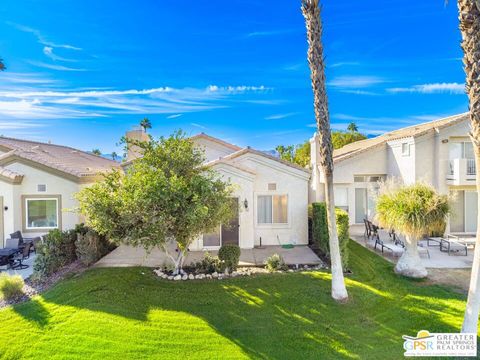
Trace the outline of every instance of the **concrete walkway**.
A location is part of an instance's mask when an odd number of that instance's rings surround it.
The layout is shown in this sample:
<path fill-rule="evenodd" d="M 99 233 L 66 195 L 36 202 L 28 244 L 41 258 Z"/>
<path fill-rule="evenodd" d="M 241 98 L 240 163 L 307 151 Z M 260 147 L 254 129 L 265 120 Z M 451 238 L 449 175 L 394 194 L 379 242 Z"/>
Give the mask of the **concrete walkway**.
<path fill-rule="evenodd" d="M 0 268 L 0 272 L 4 272 L 10 275 L 19 275 L 24 279 L 25 279 L 32 275 L 33 271 L 33 265 L 36 257 L 36 253 L 30 253 L 30 257 L 22 262 L 23 264 L 28 265 L 28 268 L 20 270 L 12 269 L 7 269 L 6 266 Z"/>
<path fill-rule="evenodd" d="M 288 265 L 318 265 L 323 263 L 312 250 L 307 246 L 297 246 L 291 249 L 285 249 L 280 246 L 267 246 L 263 248 L 245 249 L 241 249 L 240 266 L 263 266 L 266 258 L 276 253 L 282 256 Z M 165 253 L 156 247 L 148 256 L 144 249 L 130 246 L 122 245 L 98 261 L 95 266 L 102 267 L 128 267 L 135 266 L 158 267 L 171 263 Z M 206 251 L 190 251 L 187 256 L 184 265 L 188 266 L 202 259 Z M 212 255 L 217 255 L 217 251 L 207 251 Z"/>

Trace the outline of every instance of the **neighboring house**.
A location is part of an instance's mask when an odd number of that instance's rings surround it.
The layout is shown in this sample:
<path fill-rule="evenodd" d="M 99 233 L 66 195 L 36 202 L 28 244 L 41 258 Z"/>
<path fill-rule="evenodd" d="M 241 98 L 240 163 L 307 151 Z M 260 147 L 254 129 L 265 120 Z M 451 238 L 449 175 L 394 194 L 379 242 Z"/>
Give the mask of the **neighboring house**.
<path fill-rule="evenodd" d="M 442 194 L 452 193 L 455 197 L 453 203 L 453 212 L 447 226 L 447 232 L 470 233 L 477 231 L 477 194 L 475 185 L 476 173 L 473 149 L 469 136 L 469 118 L 467 114 L 462 114 L 393 131 L 374 138 L 356 142 L 334 151 L 334 193 L 336 205 L 348 211 L 352 225 L 362 223 L 364 218 L 373 219 L 375 211 L 375 195 L 379 181 L 393 176 L 406 184 L 411 184 L 417 181 L 424 181 L 431 184 Z M 310 186 L 310 202 L 324 199 L 324 181 L 318 156 L 318 139 L 315 135 L 311 140 L 311 154 L 312 176 Z"/>
<path fill-rule="evenodd" d="M 242 248 L 248 249 L 261 245 L 298 244 L 308 244 L 308 198 L 310 171 L 288 162 L 279 159 L 266 153 L 250 148 L 242 148 L 224 141 L 202 133 L 191 138 L 197 146 L 205 152 L 206 164 L 218 172 L 225 180 L 229 180 L 235 187 L 233 199 L 233 205 L 239 209 L 238 216 L 227 226 L 221 226 L 216 233 L 203 235 L 192 244 L 190 250 L 207 249 L 217 249 L 223 244 L 237 244 Z M 127 132 L 127 137 L 139 140 L 146 140 L 148 136 L 140 129 Z M 127 155 L 127 163 L 139 156 L 138 152 L 133 147 Z"/>
<path fill-rule="evenodd" d="M 98 180 L 103 172 L 119 167 L 119 163 L 75 149 L 69 147 L 4 137 L 0 137 L 0 248 L 4 240 L 11 233 L 20 229 L 27 237 L 41 235 L 52 229 L 68 229 L 72 228 L 81 221 L 79 215 L 69 210 L 76 208 L 76 202 L 73 197 L 81 188 Z"/>

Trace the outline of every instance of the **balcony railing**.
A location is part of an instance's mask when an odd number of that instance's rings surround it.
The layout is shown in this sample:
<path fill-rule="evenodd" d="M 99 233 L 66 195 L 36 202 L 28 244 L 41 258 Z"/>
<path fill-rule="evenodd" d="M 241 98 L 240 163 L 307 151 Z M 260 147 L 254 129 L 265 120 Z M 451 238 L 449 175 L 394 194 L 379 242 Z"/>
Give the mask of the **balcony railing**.
<path fill-rule="evenodd" d="M 475 159 L 467 159 L 467 175 L 476 175 L 476 168 Z"/>
<path fill-rule="evenodd" d="M 453 185 L 467 185 L 474 184 L 476 177 L 476 167 L 475 160 L 471 159 L 457 158 L 458 159 L 453 159 L 448 162 L 447 180 Z"/>

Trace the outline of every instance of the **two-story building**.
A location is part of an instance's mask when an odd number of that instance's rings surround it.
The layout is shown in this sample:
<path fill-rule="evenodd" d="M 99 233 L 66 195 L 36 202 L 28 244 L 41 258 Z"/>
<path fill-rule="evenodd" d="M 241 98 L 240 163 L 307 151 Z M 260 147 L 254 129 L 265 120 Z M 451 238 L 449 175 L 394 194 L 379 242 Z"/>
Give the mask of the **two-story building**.
<path fill-rule="evenodd" d="M 476 173 L 473 149 L 469 136 L 470 127 L 468 114 L 462 114 L 393 131 L 377 137 L 350 144 L 334 151 L 334 192 L 336 205 L 348 211 L 352 224 L 361 224 L 365 218 L 373 218 L 375 210 L 375 196 L 379 180 L 394 177 L 406 184 L 422 181 L 432 184 L 441 194 L 453 194 L 452 211 L 447 229 L 448 232 L 471 233 L 476 231 L 477 223 L 477 194 L 475 185 Z M 324 181 L 318 156 L 318 136 L 311 138 L 311 155 L 312 176 L 310 186 L 310 201 L 319 201 L 324 199 Z"/>

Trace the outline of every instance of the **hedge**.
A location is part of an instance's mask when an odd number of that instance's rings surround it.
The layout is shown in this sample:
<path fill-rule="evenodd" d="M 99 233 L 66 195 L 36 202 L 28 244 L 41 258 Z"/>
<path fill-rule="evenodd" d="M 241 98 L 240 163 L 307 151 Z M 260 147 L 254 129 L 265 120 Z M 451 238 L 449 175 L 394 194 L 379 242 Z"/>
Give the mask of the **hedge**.
<path fill-rule="evenodd" d="M 326 205 L 323 201 L 322 203 L 314 203 L 310 205 L 309 213 L 311 217 L 312 229 L 312 239 L 314 243 L 327 258 L 330 258 L 329 239 L 327 219 Z M 336 217 L 337 231 L 338 235 L 342 260 L 342 267 L 346 270 L 348 266 L 348 243 L 350 238 L 349 235 L 349 217 L 347 212 L 341 209 L 337 208 L 335 209 Z"/>

